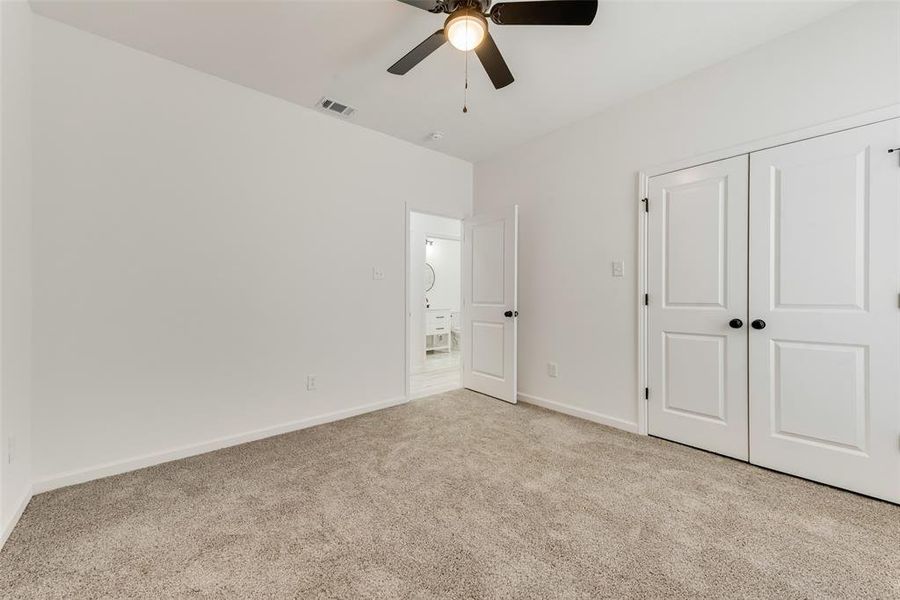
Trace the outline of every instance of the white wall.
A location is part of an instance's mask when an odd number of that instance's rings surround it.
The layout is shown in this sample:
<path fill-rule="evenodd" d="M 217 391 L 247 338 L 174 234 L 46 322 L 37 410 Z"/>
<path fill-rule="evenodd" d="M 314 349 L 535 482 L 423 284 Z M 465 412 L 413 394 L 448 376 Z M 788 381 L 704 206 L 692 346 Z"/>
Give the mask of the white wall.
<path fill-rule="evenodd" d="M 0 285 L 0 411 L 0 541 L 1 545 L 30 496 L 31 429 L 31 247 L 31 37 L 32 15 L 26 2 L 0 1 L 0 139 Z"/>
<path fill-rule="evenodd" d="M 900 5 L 895 3 L 859 4 L 824 20 L 497 157 L 476 165 L 475 213 L 516 203 L 520 204 L 519 285 L 519 390 L 523 395 L 557 402 L 620 426 L 633 427 L 637 417 L 637 232 L 636 172 L 643 167 L 689 157 L 875 109 L 900 102 Z M 611 278 L 611 261 L 624 259 L 626 278 Z M 559 362 L 559 377 L 553 380 L 546 375 L 546 362 Z"/>
<path fill-rule="evenodd" d="M 435 274 L 434 286 L 425 294 L 430 307 L 436 309 L 448 309 L 452 312 L 459 312 L 461 297 L 461 244 L 459 240 L 452 240 L 437 238 L 431 238 L 432 244 L 425 246 L 425 262 L 431 265 Z"/>
<path fill-rule="evenodd" d="M 463 216 L 471 212 L 472 177 L 471 165 L 142 53 L 40 17 L 35 17 L 34 233 L 35 307 L 34 470 L 39 489 L 123 468 L 155 460 L 153 456 L 245 432 L 291 426 L 303 420 L 402 398 L 404 341 L 405 202 L 415 209 Z M 318 375 L 318 391 L 306 392 L 306 374 Z M 373 280 L 373 266 L 384 272 L 384 280 Z"/>
<path fill-rule="evenodd" d="M 426 261 L 426 250 L 425 239 L 429 236 L 443 236 L 449 238 L 461 238 L 461 220 L 434 215 L 411 212 L 409 224 L 410 228 L 410 273 L 409 296 L 410 321 L 409 334 L 410 362 L 411 370 L 415 371 L 424 366 L 425 348 L 425 314 L 424 265 Z M 459 287 L 461 279 L 457 276 L 456 308 L 450 305 L 440 306 L 434 302 L 446 302 L 446 298 L 454 293 L 451 288 L 445 291 L 438 290 L 439 295 L 436 299 L 430 291 L 427 295 L 433 308 L 448 308 L 458 310 L 460 292 Z M 446 274 L 444 280 L 448 279 Z"/>

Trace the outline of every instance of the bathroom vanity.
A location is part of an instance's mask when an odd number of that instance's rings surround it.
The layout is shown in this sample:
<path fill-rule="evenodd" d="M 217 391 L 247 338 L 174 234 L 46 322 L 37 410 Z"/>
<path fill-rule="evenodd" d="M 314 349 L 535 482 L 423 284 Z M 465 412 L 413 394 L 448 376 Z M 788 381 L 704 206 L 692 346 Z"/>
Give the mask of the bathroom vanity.
<path fill-rule="evenodd" d="M 426 342 L 425 346 L 426 352 L 435 351 L 444 351 L 449 352 L 451 349 L 451 313 L 450 309 L 435 308 L 428 308 L 426 311 L 426 325 L 425 330 L 426 338 Z"/>

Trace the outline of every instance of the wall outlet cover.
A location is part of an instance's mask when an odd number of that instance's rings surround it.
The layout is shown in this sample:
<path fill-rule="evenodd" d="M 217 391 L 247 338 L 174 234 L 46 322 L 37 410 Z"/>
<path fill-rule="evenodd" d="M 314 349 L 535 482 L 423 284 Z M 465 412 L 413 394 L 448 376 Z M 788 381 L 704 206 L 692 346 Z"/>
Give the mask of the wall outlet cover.
<path fill-rule="evenodd" d="M 624 261 L 613 261 L 612 264 L 612 277 L 624 277 Z"/>
<path fill-rule="evenodd" d="M 317 375 L 307 375 L 307 391 L 315 391 L 317 388 Z"/>
<path fill-rule="evenodd" d="M 558 364 L 554 362 L 548 362 L 547 365 L 547 373 L 549 377 L 554 378 L 558 377 Z"/>
<path fill-rule="evenodd" d="M 384 278 L 384 271 L 381 269 L 377 267 L 373 267 L 372 272 L 372 276 L 373 280 L 383 280 Z"/>

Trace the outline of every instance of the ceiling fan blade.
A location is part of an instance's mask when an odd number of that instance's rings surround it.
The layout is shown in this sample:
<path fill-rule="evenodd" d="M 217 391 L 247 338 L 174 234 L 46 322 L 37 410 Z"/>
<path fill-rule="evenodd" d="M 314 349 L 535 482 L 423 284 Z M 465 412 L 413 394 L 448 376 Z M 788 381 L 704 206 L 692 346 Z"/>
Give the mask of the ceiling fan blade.
<path fill-rule="evenodd" d="M 547 0 L 542 1 L 501 3 L 494 5 L 490 12 L 490 17 L 493 22 L 499 25 L 590 25 L 595 18 L 598 8 L 598 0 Z"/>
<path fill-rule="evenodd" d="M 475 48 L 475 52 L 496 89 L 500 89 L 514 82 L 514 78 L 509 69 L 492 36 L 488 33 L 480 45 Z"/>
<path fill-rule="evenodd" d="M 420 9 L 435 13 L 444 12 L 444 2 L 441 0 L 398 0 L 398 1 L 408 5 L 410 5 Z"/>
<path fill-rule="evenodd" d="M 427 38 L 388 69 L 388 72 L 397 75 L 404 75 L 419 63 L 444 44 L 447 41 L 442 28 Z"/>

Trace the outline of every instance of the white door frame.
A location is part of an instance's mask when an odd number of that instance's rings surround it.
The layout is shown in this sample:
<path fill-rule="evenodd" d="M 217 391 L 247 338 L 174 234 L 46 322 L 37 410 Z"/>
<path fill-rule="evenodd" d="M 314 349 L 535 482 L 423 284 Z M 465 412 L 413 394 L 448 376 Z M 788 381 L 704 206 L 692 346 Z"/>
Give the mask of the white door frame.
<path fill-rule="evenodd" d="M 460 221 L 460 227 L 462 227 L 462 221 L 469 217 L 412 208 L 406 201 L 404 215 L 404 284 L 403 288 L 404 294 L 403 311 L 404 321 L 404 397 L 406 401 L 410 400 L 410 389 L 411 361 L 412 355 L 410 347 L 410 311 L 409 296 L 411 259 L 410 254 L 410 214 L 414 212 L 419 214 L 456 220 Z M 462 256 L 462 236 L 456 237 L 437 234 L 429 234 L 429 237 L 440 239 L 460 241 L 460 259 Z M 460 284 L 460 315 L 465 309 L 462 305 L 462 287 Z M 460 381 L 462 381 L 462 364 L 460 364 Z"/>
<path fill-rule="evenodd" d="M 638 434 L 648 435 L 648 413 L 645 392 L 649 385 L 647 371 L 648 349 L 648 308 L 645 304 L 645 294 L 647 294 L 648 222 L 644 200 L 649 195 L 649 178 L 672 172 L 804 140 L 889 120 L 900 118 L 900 103 L 883 108 L 793 131 L 748 142 L 697 156 L 645 167 L 637 172 L 636 189 L 636 201 L 638 237 L 638 275 L 636 284 L 639 307 L 637 328 L 638 332 L 638 376 L 637 380 Z"/>

